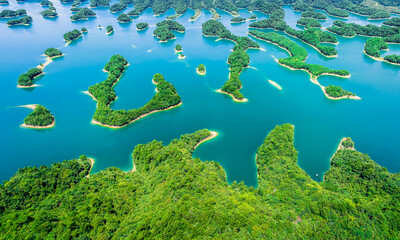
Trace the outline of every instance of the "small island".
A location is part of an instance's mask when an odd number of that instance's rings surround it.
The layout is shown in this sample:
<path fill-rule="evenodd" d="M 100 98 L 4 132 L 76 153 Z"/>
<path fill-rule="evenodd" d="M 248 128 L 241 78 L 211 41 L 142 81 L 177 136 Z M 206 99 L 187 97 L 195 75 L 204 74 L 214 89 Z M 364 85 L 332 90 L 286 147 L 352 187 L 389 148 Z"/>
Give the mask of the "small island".
<path fill-rule="evenodd" d="M 23 17 L 18 19 L 12 20 L 7 21 L 7 25 L 9 26 L 22 25 L 30 25 L 32 22 L 32 18 L 33 17 L 27 16 Z"/>
<path fill-rule="evenodd" d="M 244 22 L 247 20 L 245 18 L 239 17 L 235 17 L 231 19 L 231 23 L 239 23 Z"/>
<path fill-rule="evenodd" d="M 25 9 L 21 9 L 17 10 L 4 10 L 0 12 L 0 18 L 12 18 L 26 15 L 27 13 Z"/>
<path fill-rule="evenodd" d="M 55 123 L 55 119 L 53 115 L 50 112 L 50 111 L 41 105 L 30 105 L 28 106 L 33 106 L 33 112 L 28 115 L 24 120 L 24 122 L 21 126 L 21 127 L 34 128 L 49 128 L 54 127 Z"/>
<path fill-rule="evenodd" d="M 176 53 L 179 53 L 183 51 L 183 49 L 181 45 L 177 44 L 175 47 L 175 49 L 174 49 Z"/>
<path fill-rule="evenodd" d="M 196 69 L 196 73 L 200 75 L 204 75 L 206 74 L 206 70 L 204 64 L 200 64 Z"/>
<path fill-rule="evenodd" d="M 306 26 L 307 28 L 311 27 L 316 28 L 320 28 L 322 27 L 321 23 L 316 20 L 312 18 L 301 18 L 297 21 L 297 25 Z"/>
<path fill-rule="evenodd" d="M 63 55 L 62 51 L 55 48 L 49 48 L 45 50 L 45 55 L 50 58 L 54 58 L 63 56 Z"/>
<path fill-rule="evenodd" d="M 301 14 L 301 18 L 311 18 L 317 20 L 326 20 L 327 18 L 327 16 L 321 13 L 317 12 L 313 10 L 307 10 L 309 11 L 305 11 Z"/>
<path fill-rule="evenodd" d="M 53 18 L 58 16 L 58 15 L 56 11 L 54 11 L 47 9 L 49 10 L 45 10 L 39 13 L 44 17 L 46 17 Z"/>
<path fill-rule="evenodd" d="M 0 5 L 8 5 L 9 4 L 8 0 L 0 0 Z"/>
<path fill-rule="evenodd" d="M 160 42 L 166 42 L 169 40 L 174 39 L 176 38 L 172 31 L 177 31 L 182 33 L 185 32 L 185 27 L 181 24 L 175 21 L 171 20 L 165 20 L 156 24 L 157 28 L 156 28 L 153 33 L 159 40 L 160 38 Z"/>
<path fill-rule="evenodd" d="M 96 17 L 96 13 L 92 10 L 88 8 L 77 8 L 79 11 L 75 13 L 75 14 L 70 17 L 71 21 L 84 20 L 88 20 L 89 17 Z"/>
<path fill-rule="evenodd" d="M 257 19 L 258 18 L 256 14 L 254 14 L 250 16 L 249 19 L 251 21 L 253 21 Z"/>
<path fill-rule="evenodd" d="M 20 75 L 17 81 L 18 83 L 18 87 L 21 88 L 33 87 L 35 86 L 33 80 L 37 77 L 43 74 L 43 70 L 40 68 L 33 68 L 29 70 L 27 70 L 29 71 Z"/>
<path fill-rule="evenodd" d="M 106 28 L 106 34 L 109 35 L 113 33 L 114 31 L 113 27 L 110 25 L 109 24 Z"/>
<path fill-rule="evenodd" d="M 81 28 L 81 33 L 85 33 L 89 31 L 84 27 Z"/>
<path fill-rule="evenodd" d="M 138 31 L 142 31 L 148 28 L 149 26 L 149 24 L 145 22 L 140 22 L 136 24 L 136 28 Z"/>
<path fill-rule="evenodd" d="M 53 4 L 51 1 L 47 0 L 42 0 L 40 3 L 40 5 L 43 7 L 47 7 L 45 6 L 49 7 L 54 5 Z"/>
<path fill-rule="evenodd" d="M 178 54 L 178 59 L 185 59 L 186 57 L 183 53 L 179 53 L 181 54 Z"/>
<path fill-rule="evenodd" d="M 119 80 L 128 63 L 126 59 L 119 55 L 114 55 L 105 66 L 104 70 L 109 73 L 108 79 L 89 87 L 88 93 L 93 99 L 97 101 L 97 108 L 93 118 L 92 123 L 112 128 L 118 128 L 123 127 L 133 122 L 150 114 L 161 111 L 170 109 L 181 105 L 181 99 L 173 85 L 165 80 L 163 76 L 158 73 L 153 76 L 153 82 L 156 86 L 156 93 L 150 101 L 142 107 L 137 109 L 123 110 L 114 110 L 110 108 L 110 104 L 117 98 L 113 87 Z"/>
<path fill-rule="evenodd" d="M 67 43 L 68 44 L 72 42 L 73 40 L 77 39 L 82 36 L 82 35 L 80 31 L 76 29 L 73 30 L 64 34 L 64 39 Z"/>
<path fill-rule="evenodd" d="M 119 15 L 117 19 L 119 21 L 117 22 L 124 23 L 128 23 L 132 21 L 132 19 L 126 14 L 123 13 Z"/>
<path fill-rule="evenodd" d="M 330 86 L 325 87 L 324 91 L 326 94 L 328 98 L 336 100 L 337 99 L 349 98 L 350 99 L 360 99 L 360 98 L 356 96 L 356 95 L 349 91 L 345 90 L 340 86 L 328 85 Z"/>
<path fill-rule="evenodd" d="M 90 6 L 91 8 L 102 7 L 109 7 L 110 5 L 110 1 L 108 0 L 91 0 L 90 2 Z"/>
<path fill-rule="evenodd" d="M 118 3 L 114 3 L 114 4 L 110 6 L 110 9 L 111 13 L 116 13 L 122 11 L 127 8 L 127 5 L 126 4 Z"/>

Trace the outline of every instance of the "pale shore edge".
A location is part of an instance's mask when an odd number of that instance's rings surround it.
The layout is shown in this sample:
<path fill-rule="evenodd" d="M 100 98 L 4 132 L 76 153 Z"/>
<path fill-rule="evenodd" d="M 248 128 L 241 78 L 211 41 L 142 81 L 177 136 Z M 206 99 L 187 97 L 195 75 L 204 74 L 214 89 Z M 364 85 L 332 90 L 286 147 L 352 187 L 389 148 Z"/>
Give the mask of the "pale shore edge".
<path fill-rule="evenodd" d="M 215 92 L 222 93 L 222 94 L 226 94 L 232 97 L 232 99 L 236 102 L 247 102 L 248 100 L 249 99 L 244 98 L 241 100 L 238 99 L 233 96 L 233 94 L 229 94 L 231 93 L 224 92 L 220 89 L 216 90 L 215 91 Z"/>
<path fill-rule="evenodd" d="M 211 135 L 206 138 L 197 143 L 194 147 L 193 150 L 195 149 L 201 144 L 214 138 L 218 136 L 218 132 L 214 131 L 210 131 Z"/>

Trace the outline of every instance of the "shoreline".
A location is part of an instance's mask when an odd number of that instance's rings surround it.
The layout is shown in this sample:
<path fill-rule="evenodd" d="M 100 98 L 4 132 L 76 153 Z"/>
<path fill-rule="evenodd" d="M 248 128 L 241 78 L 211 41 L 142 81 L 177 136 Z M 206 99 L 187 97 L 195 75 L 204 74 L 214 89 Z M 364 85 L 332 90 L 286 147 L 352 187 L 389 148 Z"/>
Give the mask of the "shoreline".
<path fill-rule="evenodd" d="M 194 9 L 195 13 L 193 16 L 196 18 L 191 19 L 190 17 L 188 21 L 193 22 L 197 20 L 201 15 L 201 10 L 197 11 L 199 12 L 198 14 L 196 9 L 195 11 Z"/>
<path fill-rule="evenodd" d="M 248 99 L 245 98 L 241 99 L 241 100 L 234 97 L 233 94 L 225 92 L 224 92 L 220 89 L 216 90 L 215 91 L 215 92 L 222 93 L 222 94 L 226 94 L 232 97 L 233 101 L 238 102 L 248 102 Z M 237 89 L 239 90 L 242 88 Z"/>
<path fill-rule="evenodd" d="M 51 128 L 55 126 L 55 119 L 53 114 L 53 122 L 51 124 L 44 126 L 39 126 L 29 125 L 24 123 L 20 125 L 20 127 L 25 128 L 42 129 Z M 35 110 L 36 108 L 39 104 L 29 104 L 27 105 L 21 105 L 16 107 L 18 107 L 29 108 L 27 109 Z"/>
<path fill-rule="evenodd" d="M 91 123 L 95 125 L 98 125 L 109 128 L 116 129 L 124 127 L 134 122 L 151 114 L 162 111 L 169 110 L 171 109 L 179 106 L 182 105 L 182 101 L 181 101 L 177 104 L 164 109 L 156 110 L 150 112 L 140 116 L 133 120 L 123 125 L 119 126 L 115 126 L 104 124 L 101 123 L 93 119 L 92 119 Z"/>
<path fill-rule="evenodd" d="M 42 85 L 35 84 L 28 86 L 23 86 L 18 84 L 17 87 L 18 88 L 32 88 L 41 86 Z"/>
<path fill-rule="evenodd" d="M 297 37 L 286 32 L 284 32 L 288 35 L 297 39 L 310 46 L 320 53 L 322 55 L 329 58 L 334 58 L 338 57 L 337 53 L 336 55 L 326 55 L 319 50 L 316 46 L 312 45 Z M 326 42 L 322 42 L 325 43 L 337 45 L 338 43 L 339 42 L 334 43 Z M 320 43 L 322 43 L 321 41 Z"/>
<path fill-rule="evenodd" d="M 178 59 L 181 59 L 182 60 L 186 58 L 185 54 L 184 56 L 180 55 L 179 54 Z"/>
<path fill-rule="evenodd" d="M 386 60 L 382 57 L 378 58 L 370 55 L 365 52 L 365 50 L 362 52 L 367 56 L 377 61 L 385 62 L 390 64 L 400 66 L 400 63 L 396 63 L 390 62 Z M 390 49 L 384 49 L 381 51 L 385 50 L 387 51 Z"/>
<path fill-rule="evenodd" d="M 194 150 L 201 144 L 214 138 L 218 136 L 218 132 L 214 131 L 210 131 L 211 134 L 206 138 L 205 138 L 196 144 L 193 149 Z"/>
<path fill-rule="evenodd" d="M 277 83 L 269 79 L 268 80 L 268 81 L 271 85 L 275 87 L 279 90 L 282 90 L 282 87 Z"/>
<path fill-rule="evenodd" d="M 90 167 L 88 175 L 85 177 L 89 178 L 90 176 L 90 174 L 95 162 L 94 158 L 91 158 L 87 157 L 87 158 L 90 162 L 91 167 Z"/>

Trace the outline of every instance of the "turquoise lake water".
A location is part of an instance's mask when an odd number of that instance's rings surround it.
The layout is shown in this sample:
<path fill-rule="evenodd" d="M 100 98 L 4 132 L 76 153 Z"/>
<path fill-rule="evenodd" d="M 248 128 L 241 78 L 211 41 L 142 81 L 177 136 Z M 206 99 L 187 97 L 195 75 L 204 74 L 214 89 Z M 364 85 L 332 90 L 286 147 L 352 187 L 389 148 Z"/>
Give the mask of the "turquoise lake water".
<path fill-rule="evenodd" d="M 171 10 L 160 16 L 154 17 L 150 8 L 131 23 L 121 24 L 116 21 L 118 14 L 111 14 L 108 9 L 95 9 L 97 17 L 86 21 L 70 22 L 70 6 L 53 1 L 60 16 L 55 19 L 44 19 L 39 13 L 45 9 L 37 2 L 28 2 L 21 4 L 11 1 L 9 6 L 1 6 L 0 10 L 24 8 L 33 19 L 32 26 L 7 27 L 4 19 L 0 20 L 0 79 L 2 88 L 0 98 L 0 157 L 0 180 L 7 180 L 20 168 L 27 166 L 40 166 L 75 158 L 83 154 L 96 159 L 92 174 L 113 165 L 127 171 L 132 169 L 131 154 L 135 145 L 146 143 L 155 139 L 167 143 L 183 134 L 206 128 L 219 132 L 218 137 L 199 146 L 194 153 L 195 158 L 218 161 L 224 168 L 229 181 L 243 181 L 250 186 L 257 186 L 255 152 L 276 124 L 291 123 L 295 125 L 295 146 L 299 153 L 299 165 L 315 180 L 322 180 L 323 173 L 329 169 L 329 161 L 342 137 L 349 136 L 355 141 L 357 150 L 368 154 L 378 163 L 392 172 L 400 172 L 400 71 L 400 67 L 373 60 L 362 53 L 366 37 L 356 37 L 351 39 L 339 37 L 338 57 L 334 59 L 324 57 L 311 47 L 296 39 L 289 37 L 309 52 L 307 63 L 321 64 L 334 69 L 348 69 L 352 75 L 348 80 L 327 75 L 319 78 L 321 85 L 335 84 L 357 94 L 362 100 L 344 100 L 336 101 L 327 99 L 318 86 L 310 82 L 309 75 L 303 71 L 292 71 L 277 64 L 273 58 L 287 57 L 288 53 L 269 43 L 256 40 L 267 51 L 249 50 L 251 68 L 245 69 L 241 75 L 243 85 L 242 92 L 249 101 L 245 103 L 235 103 L 230 96 L 214 92 L 227 80 L 229 73 L 227 59 L 234 44 L 228 41 L 216 41 L 201 35 L 201 24 L 212 17 L 207 10 L 193 23 L 188 21 L 195 11 L 190 10 L 176 20 L 186 26 L 186 33 L 176 33 L 177 39 L 161 44 L 152 34 L 154 26 L 142 32 L 137 32 L 135 28 L 137 22 L 147 22 L 153 26 L 175 12 Z M 184 103 L 180 107 L 148 116 L 122 129 L 112 129 L 90 124 L 97 104 L 90 97 L 82 93 L 90 86 L 107 78 L 107 74 L 101 70 L 113 54 L 121 54 L 131 63 L 115 88 L 118 100 L 111 105 L 115 109 L 127 109 L 140 107 L 149 101 L 156 91 L 151 79 L 155 73 L 160 73 L 175 86 Z M 32 89 L 17 89 L 17 78 L 22 73 L 44 61 L 43 52 L 49 47 L 60 48 L 65 55 L 48 65 L 36 88 Z M 52 112 L 56 119 L 56 127 L 46 130 L 36 130 L 21 128 L 22 121 L 32 110 L 16 107 L 24 104 L 42 104 Z M 231 15 L 219 10 L 222 17 L 221 22 L 236 35 L 246 36 L 249 22 L 230 25 Z M 84 26 L 90 31 L 66 47 L 63 37 L 65 32 Z M 301 14 L 285 6 L 286 20 L 293 28 Z M 363 17 L 352 14 L 347 22 L 382 24 L 382 21 L 368 21 Z M 182 44 L 186 60 L 178 60 L 173 49 L 176 44 Z M 104 27 L 111 24 L 116 32 L 109 36 L 97 28 L 99 24 Z M 201 63 L 206 66 L 207 74 L 203 76 L 196 75 L 195 68 Z M 400 54 L 400 45 L 390 44 L 389 51 L 382 54 Z M 324 27 L 329 27 L 336 18 L 330 17 L 322 23 Z M 271 79 L 283 87 L 281 92 L 267 81 Z M 240 16 L 249 17 L 251 13 L 241 9 Z M 265 15 L 257 12 L 259 19 L 267 19 Z M 125 12 L 132 10 L 132 5 Z"/>

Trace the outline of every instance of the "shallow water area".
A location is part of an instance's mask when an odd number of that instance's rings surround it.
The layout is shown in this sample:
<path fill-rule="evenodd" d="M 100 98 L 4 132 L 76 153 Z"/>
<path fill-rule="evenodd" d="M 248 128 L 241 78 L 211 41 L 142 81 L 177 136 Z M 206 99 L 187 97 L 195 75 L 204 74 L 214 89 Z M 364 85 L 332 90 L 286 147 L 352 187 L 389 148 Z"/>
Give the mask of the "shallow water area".
<path fill-rule="evenodd" d="M 276 124 L 291 123 L 295 125 L 295 146 L 299 153 L 299 164 L 314 180 L 322 180 L 323 173 L 329 169 L 329 162 L 342 137 L 349 136 L 354 140 L 356 149 L 369 155 L 372 159 L 392 172 L 400 172 L 399 124 L 400 118 L 400 67 L 371 59 L 363 53 L 366 37 L 343 38 L 338 36 L 338 58 L 325 58 L 311 47 L 296 38 L 288 37 L 308 51 L 307 63 L 321 64 L 334 69 L 348 69 L 352 75 L 349 79 L 326 76 L 319 77 L 320 83 L 325 86 L 330 84 L 339 85 L 361 97 L 361 101 L 347 100 L 334 101 L 326 98 L 319 87 L 311 82 L 308 73 L 301 71 L 292 71 L 277 64 L 275 59 L 288 56 L 287 52 L 271 44 L 256 40 L 265 51 L 248 49 L 252 68 L 245 68 L 241 75 L 243 87 L 241 91 L 249 101 L 244 103 L 235 103 L 230 96 L 216 92 L 228 78 L 229 73 L 227 59 L 234 46 L 233 42 L 204 37 L 201 31 L 201 24 L 213 17 L 209 11 L 203 10 L 201 16 L 194 22 L 188 21 L 195 11 L 189 10 L 176 20 L 185 26 L 186 33 L 175 33 L 177 39 L 161 44 L 153 35 L 154 25 L 175 12 L 171 9 L 155 18 L 150 8 L 130 23 L 117 23 L 117 16 L 121 13 L 113 14 L 106 8 L 93 9 L 98 16 L 87 21 L 70 22 L 70 5 L 54 1 L 59 17 L 45 20 L 39 13 L 46 9 L 37 2 L 16 3 L 10 0 L 10 5 L 0 6 L 0 10 L 24 8 L 33 19 L 32 26 L 7 27 L 4 19 L 0 19 L 0 79 L 2 83 L 0 107 L 0 130 L 2 134 L 0 141 L 0 180 L 8 180 L 20 167 L 47 165 L 78 157 L 82 153 L 96 160 L 92 173 L 114 166 L 126 171 L 133 168 L 131 155 L 135 145 L 146 143 L 155 139 L 167 143 L 183 134 L 206 128 L 220 133 L 217 137 L 200 145 L 194 152 L 194 157 L 220 162 L 227 173 L 228 181 L 243 181 L 250 186 L 257 186 L 257 170 L 254 157 L 257 149 Z M 89 86 L 105 80 L 108 75 L 101 70 L 113 54 L 122 54 L 130 64 L 115 87 L 118 99 L 111 105 L 113 109 L 128 109 L 141 107 L 151 99 L 155 92 L 155 86 L 151 81 L 153 74 L 160 73 L 175 86 L 184 103 L 180 106 L 170 110 L 153 114 L 120 129 L 112 129 L 90 124 L 96 108 L 96 102 L 81 91 L 87 91 Z M 39 130 L 21 128 L 20 125 L 31 109 L 14 107 L 28 104 L 41 104 L 50 110 L 57 120 L 53 129 Z M 60 48 L 65 55 L 46 66 L 36 88 L 20 89 L 16 87 L 19 75 L 45 61 L 44 50 L 50 47 Z M 246 37 L 251 21 L 235 24 L 230 24 L 231 14 L 217 10 L 222 17 L 221 22 L 234 34 Z M 90 31 L 67 46 L 63 39 L 63 34 L 74 29 L 85 27 Z M 286 20 L 290 26 L 294 27 L 301 14 L 285 6 Z M 352 14 L 348 21 L 364 25 L 369 23 L 381 25 L 380 21 L 369 21 L 364 17 Z M 400 53 L 400 45 L 389 45 L 390 51 L 382 52 L 382 56 Z M 186 59 L 178 59 L 174 49 L 175 44 L 181 44 Z M 198 76 L 195 68 L 200 64 L 205 64 L 207 71 L 206 76 Z M 143 31 L 136 31 L 137 22 L 148 22 L 150 27 Z M 99 30 L 99 26 L 114 26 L 114 34 L 106 35 L 105 28 Z M 328 16 L 328 20 L 321 22 L 325 28 L 338 18 Z M 247 18 L 253 14 L 245 10 L 240 10 L 240 15 Z M 269 18 L 260 12 L 256 12 L 259 20 Z M 267 81 L 274 81 L 282 87 L 281 91 Z M 124 13 L 134 8 L 131 4 Z M 81 7 L 89 7 L 88 2 Z"/>

